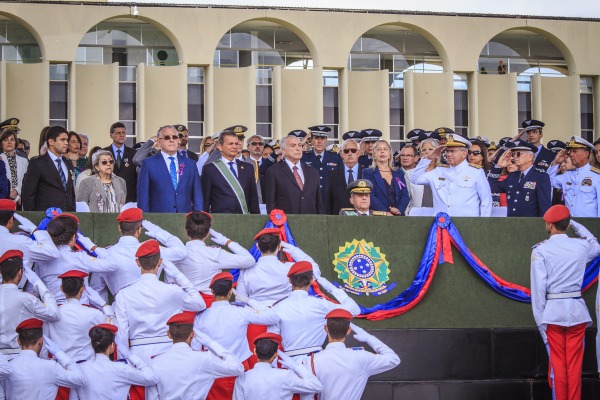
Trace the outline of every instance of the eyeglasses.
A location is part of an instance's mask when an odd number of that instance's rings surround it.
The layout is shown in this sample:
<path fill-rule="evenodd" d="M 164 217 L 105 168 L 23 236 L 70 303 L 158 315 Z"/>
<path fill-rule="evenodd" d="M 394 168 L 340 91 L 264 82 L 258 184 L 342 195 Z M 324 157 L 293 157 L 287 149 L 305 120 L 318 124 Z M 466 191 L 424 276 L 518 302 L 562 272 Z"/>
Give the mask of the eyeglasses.
<path fill-rule="evenodd" d="M 116 162 L 112 159 L 109 160 L 102 160 L 100 163 L 105 166 L 109 164 L 112 165 Z"/>
<path fill-rule="evenodd" d="M 354 153 L 352 154 L 357 153 L 358 150 L 356 149 L 344 149 L 343 152 L 345 154 Z"/>
<path fill-rule="evenodd" d="M 477 156 L 482 155 L 482 151 L 468 151 L 469 156 L 470 155 L 474 155 Z"/>
<path fill-rule="evenodd" d="M 415 155 L 409 154 L 400 154 L 400 157 L 415 157 Z"/>
<path fill-rule="evenodd" d="M 161 139 L 166 140 L 168 141 L 172 139 L 172 140 L 176 140 L 180 137 L 177 135 L 167 135 L 160 138 Z"/>
<path fill-rule="evenodd" d="M 253 146 L 264 146 L 264 143 L 262 142 L 250 142 L 249 144 Z"/>
<path fill-rule="evenodd" d="M 532 152 L 527 152 L 518 151 L 514 152 L 511 152 L 511 156 L 512 155 L 515 157 L 519 157 L 526 154 L 531 153 Z"/>

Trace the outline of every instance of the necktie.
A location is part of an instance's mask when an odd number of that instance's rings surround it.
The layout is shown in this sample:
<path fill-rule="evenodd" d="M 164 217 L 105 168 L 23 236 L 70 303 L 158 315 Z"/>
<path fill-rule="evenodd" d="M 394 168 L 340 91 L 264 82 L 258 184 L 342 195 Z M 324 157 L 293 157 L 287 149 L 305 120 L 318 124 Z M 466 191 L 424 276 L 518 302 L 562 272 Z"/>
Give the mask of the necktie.
<path fill-rule="evenodd" d="M 524 177 L 524 173 L 522 172 L 521 171 L 518 183 L 522 182 L 521 181 Z"/>
<path fill-rule="evenodd" d="M 117 167 L 120 168 L 121 166 L 122 159 L 121 155 L 121 151 L 119 148 L 117 151 L 117 160 L 116 158 Z"/>
<path fill-rule="evenodd" d="M 233 161 L 229 161 L 231 162 L 228 162 L 229 167 L 231 171 L 236 178 L 238 178 L 238 176 L 234 168 L 233 167 L 234 162 Z"/>
<path fill-rule="evenodd" d="M 297 166 L 294 166 L 293 169 L 293 173 L 297 183 L 301 190 L 302 192 L 303 188 L 303 183 L 301 178 L 298 172 L 298 170 Z"/>
<path fill-rule="evenodd" d="M 320 165 L 322 159 L 322 155 L 318 155 L 318 157 L 317 155 L 318 161 Z"/>
<path fill-rule="evenodd" d="M 348 171 L 348 179 L 347 184 L 349 184 L 354 181 L 353 172 L 353 171 L 354 170 L 350 169 Z"/>
<path fill-rule="evenodd" d="M 180 150 L 180 153 L 183 158 L 188 158 L 188 155 L 186 150 Z"/>
<path fill-rule="evenodd" d="M 171 156 L 167 158 L 171 159 L 170 160 L 170 175 L 174 189 L 177 189 L 177 174 L 175 162 L 173 156 Z"/>
<path fill-rule="evenodd" d="M 62 170 L 61 160 L 62 159 L 58 158 L 56 160 L 58 170 L 63 186 L 65 189 L 66 191 L 67 182 L 63 169 Z"/>
<path fill-rule="evenodd" d="M 259 174 L 259 165 L 257 160 L 252 160 L 254 161 L 255 171 L 255 182 L 258 182 Z"/>

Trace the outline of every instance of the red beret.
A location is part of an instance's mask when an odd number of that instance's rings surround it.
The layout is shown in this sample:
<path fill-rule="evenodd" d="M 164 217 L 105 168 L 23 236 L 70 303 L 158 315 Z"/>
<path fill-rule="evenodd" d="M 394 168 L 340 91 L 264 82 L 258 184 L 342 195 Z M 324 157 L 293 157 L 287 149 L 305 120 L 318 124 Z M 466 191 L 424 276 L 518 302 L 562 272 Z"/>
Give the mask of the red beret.
<path fill-rule="evenodd" d="M 344 309 L 338 308 L 329 312 L 325 317 L 327 319 L 333 318 L 337 318 L 349 320 L 352 320 L 353 318 L 352 314 L 346 310 Z"/>
<path fill-rule="evenodd" d="M 171 317 L 167 322 L 166 324 L 169 325 L 173 324 L 192 325 L 194 324 L 194 320 L 196 315 L 196 312 L 188 311 L 183 311 L 182 313 L 176 314 Z"/>
<path fill-rule="evenodd" d="M 233 281 L 233 276 L 231 273 L 227 272 L 220 272 L 213 277 L 209 286 L 210 289 L 216 281 L 220 280 L 224 280 Z"/>
<path fill-rule="evenodd" d="M 212 221 L 212 215 L 210 213 L 203 211 L 199 211 L 203 214 L 206 215 L 209 219 L 210 220 Z M 193 211 L 188 213 L 186 215 L 186 220 L 195 212 Z"/>
<path fill-rule="evenodd" d="M 23 252 L 18 250 L 9 250 L 0 256 L 0 263 L 12 258 L 23 258 Z"/>
<path fill-rule="evenodd" d="M 83 279 L 88 276 L 88 273 L 83 271 L 77 270 L 70 270 L 58 276 L 59 279 L 70 278 L 76 278 Z"/>
<path fill-rule="evenodd" d="M 300 274 L 305 272 L 312 271 L 313 268 L 311 263 L 307 261 L 301 261 L 294 263 L 288 272 L 287 276 L 290 277 L 290 276 Z"/>
<path fill-rule="evenodd" d="M 79 224 L 79 220 L 78 217 L 72 214 L 66 213 L 62 213 L 64 214 L 59 214 L 55 216 L 54 215 L 54 219 L 59 218 L 70 218 L 74 220 L 77 224 Z"/>
<path fill-rule="evenodd" d="M 160 249 L 159 242 L 156 240 L 152 239 L 146 241 L 142 243 L 138 249 L 135 254 L 135 257 L 139 258 L 141 257 L 154 255 L 160 253 Z"/>
<path fill-rule="evenodd" d="M 43 325 L 43 321 L 35 318 L 31 318 L 23 321 L 16 327 L 16 332 L 18 332 L 22 330 L 31 329 L 41 329 Z"/>
<path fill-rule="evenodd" d="M 0 199 L 0 211 L 16 211 L 16 202 L 9 199 Z"/>
<path fill-rule="evenodd" d="M 543 217 L 544 221 L 551 223 L 555 223 L 570 217 L 570 213 L 568 208 L 563 205 L 554 205 L 547 210 Z"/>
<path fill-rule="evenodd" d="M 116 334 L 118 330 L 118 327 L 114 325 L 105 323 L 94 326 L 89 330 L 96 328 L 108 330 L 114 334 Z"/>
<path fill-rule="evenodd" d="M 119 214 L 117 218 L 117 222 L 135 222 L 143 220 L 143 211 L 139 208 L 130 208 L 128 209 L 123 211 Z"/>
<path fill-rule="evenodd" d="M 265 228 L 255 235 L 254 240 L 256 240 L 260 237 L 267 234 L 272 234 L 280 236 L 281 234 L 281 232 L 279 228 Z"/>
<path fill-rule="evenodd" d="M 257 341 L 261 339 L 268 339 L 274 341 L 280 345 L 281 345 L 282 341 L 282 337 L 279 335 L 274 333 L 268 332 L 266 332 L 259 335 L 254 339 L 253 344 L 255 344 L 256 346 Z"/>

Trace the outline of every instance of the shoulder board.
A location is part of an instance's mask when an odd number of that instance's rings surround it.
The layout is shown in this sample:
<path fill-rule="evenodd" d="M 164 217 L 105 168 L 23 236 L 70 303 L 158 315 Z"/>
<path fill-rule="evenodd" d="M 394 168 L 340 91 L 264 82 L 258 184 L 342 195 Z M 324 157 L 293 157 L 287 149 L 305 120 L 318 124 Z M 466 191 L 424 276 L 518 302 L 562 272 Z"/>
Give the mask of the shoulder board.
<path fill-rule="evenodd" d="M 342 208 L 341 211 L 354 211 L 354 208 Z"/>
<path fill-rule="evenodd" d="M 364 347 L 352 347 L 351 350 L 356 351 L 360 351 L 364 350 Z"/>
<path fill-rule="evenodd" d="M 75 364 L 81 364 L 86 362 L 88 360 L 80 360 L 75 362 L 77 363 Z"/>
<path fill-rule="evenodd" d="M 165 353 L 161 353 L 151 356 L 151 359 L 153 359 Z"/>
<path fill-rule="evenodd" d="M 534 168 L 535 171 L 542 173 L 547 173 L 547 172 L 540 168 Z M 516 172 L 518 172 L 517 170 Z"/>
<path fill-rule="evenodd" d="M 272 307 L 276 305 L 282 301 L 288 298 L 287 297 L 287 296 L 279 300 L 274 303 L 273 303 Z"/>
<path fill-rule="evenodd" d="M 436 167 L 442 167 L 446 168 L 450 166 L 448 164 L 438 163 L 437 162 Z"/>
<path fill-rule="evenodd" d="M 248 304 L 241 302 L 236 301 L 234 302 L 229 303 L 233 306 L 240 307 L 244 307 Z"/>
<path fill-rule="evenodd" d="M 478 169 L 480 169 L 483 167 L 478 165 L 476 165 L 471 163 L 467 164 L 471 167 Z"/>
<path fill-rule="evenodd" d="M 128 361 L 125 359 L 119 359 L 114 362 L 117 362 L 127 364 L 128 364 Z"/>
<path fill-rule="evenodd" d="M 370 213 L 374 216 L 387 216 L 387 213 L 383 211 L 371 211 Z"/>
<path fill-rule="evenodd" d="M 600 174 L 600 168 L 595 167 L 591 167 L 590 170 L 591 171 L 597 174 Z"/>
<path fill-rule="evenodd" d="M 538 243 L 531 247 L 534 249 L 545 242 L 547 240 L 543 240 L 545 241 L 542 241 Z"/>

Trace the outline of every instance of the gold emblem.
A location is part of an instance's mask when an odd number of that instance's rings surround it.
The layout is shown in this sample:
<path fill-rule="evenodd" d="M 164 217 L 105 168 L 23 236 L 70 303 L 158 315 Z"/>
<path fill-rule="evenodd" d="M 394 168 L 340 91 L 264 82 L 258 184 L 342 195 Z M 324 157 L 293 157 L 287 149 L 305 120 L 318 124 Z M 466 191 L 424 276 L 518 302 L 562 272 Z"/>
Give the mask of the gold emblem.
<path fill-rule="evenodd" d="M 177 127 L 177 131 L 182 132 L 183 130 L 183 125 L 182 127 L 181 125 Z"/>
<path fill-rule="evenodd" d="M 12 119 L 10 122 L 11 125 L 16 125 L 18 124 L 18 120 L 16 119 Z"/>
<path fill-rule="evenodd" d="M 438 131 L 439 134 L 441 134 L 445 133 L 445 129 L 443 128 L 439 128 Z"/>
<path fill-rule="evenodd" d="M 240 126 L 235 126 L 233 130 L 235 134 L 239 133 L 243 133 L 243 128 Z"/>
<path fill-rule="evenodd" d="M 359 187 L 365 187 L 367 186 L 365 181 L 359 181 L 358 186 Z"/>
<path fill-rule="evenodd" d="M 454 135 L 450 134 L 448 135 L 447 136 L 447 143 L 451 143 L 454 142 L 453 136 Z"/>

